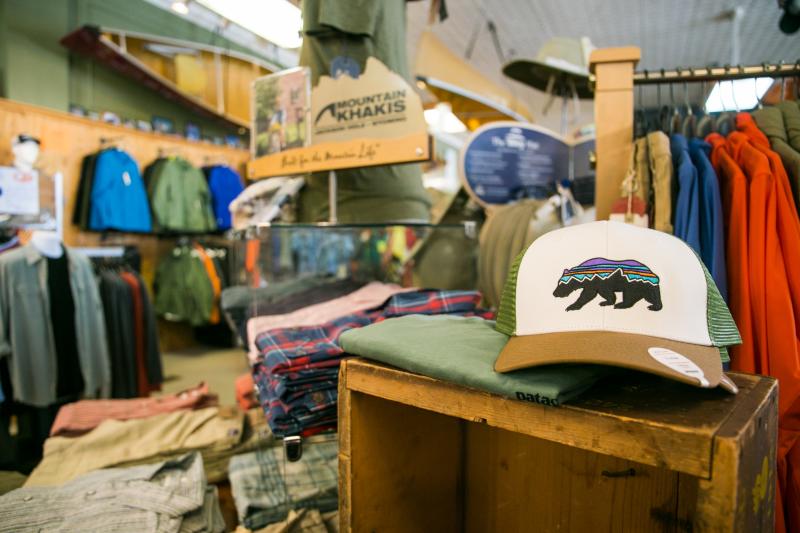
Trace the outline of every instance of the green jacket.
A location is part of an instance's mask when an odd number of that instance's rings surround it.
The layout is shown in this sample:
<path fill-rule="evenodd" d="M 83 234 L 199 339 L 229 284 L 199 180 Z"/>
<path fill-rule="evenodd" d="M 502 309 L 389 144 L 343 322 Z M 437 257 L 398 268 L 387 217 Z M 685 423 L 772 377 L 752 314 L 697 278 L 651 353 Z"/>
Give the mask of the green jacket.
<path fill-rule="evenodd" d="M 212 207 L 210 193 L 203 172 L 181 157 L 169 157 L 155 163 L 150 177 L 146 180 L 153 218 L 154 231 L 195 232 L 209 232 L 217 229 Z"/>
<path fill-rule="evenodd" d="M 766 107 L 751 113 L 759 128 L 769 139 L 771 148 L 779 155 L 787 172 L 796 207 L 800 213 L 800 195 L 800 152 L 790 145 L 784 115 L 779 107 Z M 800 109 L 795 104 L 798 114 L 798 126 L 800 126 Z M 800 135 L 798 135 L 798 147 L 800 147 Z M 792 104 L 794 102 L 785 102 Z"/>
<path fill-rule="evenodd" d="M 194 326 L 208 325 L 214 304 L 214 296 L 212 284 L 201 260 L 190 246 L 184 246 L 175 248 L 168 256 L 164 257 L 157 268 L 155 280 L 155 309 L 158 315 L 168 320 L 187 322 Z"/>
<path fill-rule="evenodd" d="M 776 106 L 781 110 L 789 144 L 798 152 L 800 152 L 800 104 L 795 101 L 783 101 Z"/>

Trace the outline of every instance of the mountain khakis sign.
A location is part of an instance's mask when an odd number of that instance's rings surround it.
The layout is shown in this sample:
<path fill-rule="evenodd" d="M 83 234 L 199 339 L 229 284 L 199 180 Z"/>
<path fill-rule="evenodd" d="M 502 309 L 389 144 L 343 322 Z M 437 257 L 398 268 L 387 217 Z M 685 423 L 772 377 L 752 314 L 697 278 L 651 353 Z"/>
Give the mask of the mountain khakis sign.
<path fill-rule="evenodd" d="M 306 173 L 310 172 L 424 161 L 431 158 L 432 149 L 425 122 L 420 97 L 406 81 L 375 58 L 368 58 L 364 73 L 356 79 L 344 74 L 336 79 L 323 75 L 311 95 L 311 144 L 305 147 L 290 149 L 256 159 L 248 164 L 248 176 L 252 179 Z"/>

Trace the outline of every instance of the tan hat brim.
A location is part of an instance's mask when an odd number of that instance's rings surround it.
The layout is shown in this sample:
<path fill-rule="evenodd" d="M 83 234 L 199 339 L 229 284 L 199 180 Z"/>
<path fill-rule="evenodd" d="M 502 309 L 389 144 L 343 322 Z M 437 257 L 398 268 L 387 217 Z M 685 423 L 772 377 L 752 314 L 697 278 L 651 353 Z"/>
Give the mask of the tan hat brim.
<path fill-rule="evenodd" d="M 511 337 L 497 359 L 494 367 L 497 372 L 505 372 L 542 365 L 570 363 L 600 364 L 627 368 L 652 373 L 699 387 L 713 387 L 720 386 L 732 393 L 738 392 L 736 385 L 723 373 L 719 349 L 714 346 L 707 346 L 674 341 L 650 336 L 601 331 L 585 331 L 541 334 Z M 702 371 L 706 384 L 693 372 L 682 372 L 652 356 L 650 349 L 670 350 L 688 359 Z"/>

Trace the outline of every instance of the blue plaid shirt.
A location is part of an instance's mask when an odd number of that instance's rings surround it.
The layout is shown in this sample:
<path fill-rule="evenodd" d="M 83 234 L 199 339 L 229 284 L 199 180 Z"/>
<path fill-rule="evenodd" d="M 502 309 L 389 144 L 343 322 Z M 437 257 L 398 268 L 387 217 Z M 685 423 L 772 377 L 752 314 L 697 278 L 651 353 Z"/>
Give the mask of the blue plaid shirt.
<path fill-rule="evenodd" d="M 301 434 L 310 429 L 318 431 L 320 427 L 335 429 L 338 368 L 345 355 L 337 340 L 343 332 L 394 317 L 412 314 L 449 314 L 491 316 L 491 314 L 477 309 L 482 296 L 476 291 L 450 291 L 420 290 L 393 295 L 382 307 L 345 316 L 318 326 L 274 329 L 258 335 L 255 341 L 261 355 L 252 370 L 261 403 L 272 431 L 277 436 Z"/>

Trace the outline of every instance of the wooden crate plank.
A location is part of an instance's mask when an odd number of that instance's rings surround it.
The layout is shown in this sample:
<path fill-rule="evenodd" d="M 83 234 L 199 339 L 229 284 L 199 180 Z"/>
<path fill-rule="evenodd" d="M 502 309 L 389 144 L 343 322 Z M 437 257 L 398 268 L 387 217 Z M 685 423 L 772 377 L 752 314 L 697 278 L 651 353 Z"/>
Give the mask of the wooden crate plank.
<path fill-rule="evenodd" d="M 484 424 L 467 423 L 467 447 L 465 524 L 468 532 L 496 531 L 517 532 L 654 531 L 673 531 L 677 522 L 678 474 L 666 469 L 644 465 L 490 427 Z"/>
<path fill-rule="evenodd" d="M 492 426 L 600 453 L 627 457 L 631 460 L 645 464 L 664 467 L 701 477 L 710 477 L 710 469 L 712 437 L 718 426 L 710 421 L 695 427 L 673 425 L 666 422 L 634 418 L 635 402 L 629 399 L 631 416 L 615 414 L 611 408 L 607 412 L 567 406 L 556 408 L 520 402 L 355 359 L 347 362 L 348 387 L 361 392 L 468 420 L 483 421 Z M 687 387 L 681 387 L 681 394 L 691 393 Z M 624 395 L 620 394 L 615 406 L 621 404 Z M 714 391 L 700 391 L 718 397 Z M 665 415 L 664 420 L 671 420 L 671 415 Z"/>
<path fill-rule="evenodd" d="M 350 472 L 349 484 L 345 484 L 345 496 L 350 502 L 343 507 L 342 531 L 418 532 L 423 531 L 445 532 L 462 530 L 462 489 L 461 420 L 355 392 L 349 392 L 350 415 L 348 454 L 340 451 L 348 464 L 344 468 Z"/>
<path fill-rule="evenodd" d="M 339 530 L 344 533 L 351 531 L 350 524 L 352 523 L 351 510 L 352 495 L 351 488 L 352 471 L 350 458 L 352 453 L 351 446 L 351 392 L 347 386 L 347 375 L 342 365 L 339 372 L 338 395 L 338 437 L 339 441 L 338 466 Z"/>
<path fill-rule="evenodd" d="M 748 396 L 738 410 L 732 414 L 715 437 L 712 477 L 699 481 L 698 490 L 697 509 L 694 521 L 694 531 L 714 531 L 766 532 L 774 530 L 775 510 L 776 464 L 778 419 L 777 414 L 777 386 L 774 379 L 764 377 L 757 385 L 753 395 Z"/>

